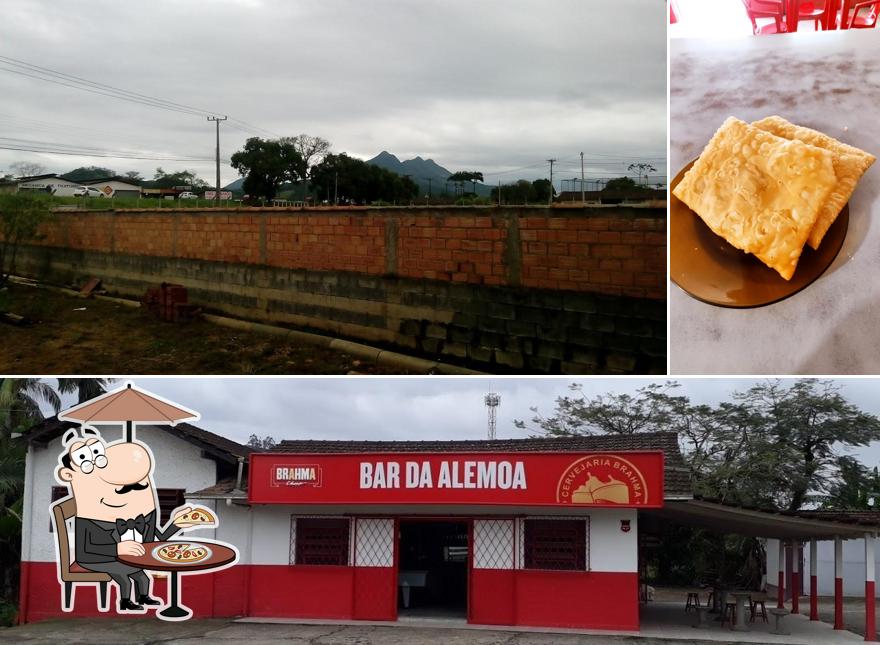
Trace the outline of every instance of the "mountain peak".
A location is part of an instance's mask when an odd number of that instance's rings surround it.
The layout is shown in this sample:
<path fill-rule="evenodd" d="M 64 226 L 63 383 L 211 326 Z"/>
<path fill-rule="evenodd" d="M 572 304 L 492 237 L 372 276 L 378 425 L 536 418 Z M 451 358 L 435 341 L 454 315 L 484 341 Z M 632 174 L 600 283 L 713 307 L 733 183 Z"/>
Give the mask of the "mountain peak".
<path fill-rule="evenodd" d="M 392 161 L 400 163 L 400 160 L 396 156 L 392 154 L 387 151 L 383 150 L 370 161 L 374 161 L 378 160 L 385 161 Z"/>

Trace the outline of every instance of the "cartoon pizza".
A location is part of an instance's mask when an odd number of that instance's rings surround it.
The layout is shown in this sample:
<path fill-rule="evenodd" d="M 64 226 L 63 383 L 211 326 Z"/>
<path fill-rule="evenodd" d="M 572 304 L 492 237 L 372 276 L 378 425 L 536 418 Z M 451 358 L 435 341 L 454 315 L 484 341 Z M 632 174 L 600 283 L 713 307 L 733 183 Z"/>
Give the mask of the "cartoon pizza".
<path fill-rule="evenodd" d="M 188 523 L 193 524 L 204 524 L 202 525 L 216 524 L 216 519 L 210 511 L 202 508 L 196 508 L 183 515 L 175 519 L 176 524 Z"/>
<path fill-rule="evenodd" d="M 174 563 L 192 563 L 199 562 L 209 557 L 211 553 L 208 547 L 200 544 L 190 543 L 179 543 L 175 542 L 158 548 L 155 554 L 161 560 Z"/>

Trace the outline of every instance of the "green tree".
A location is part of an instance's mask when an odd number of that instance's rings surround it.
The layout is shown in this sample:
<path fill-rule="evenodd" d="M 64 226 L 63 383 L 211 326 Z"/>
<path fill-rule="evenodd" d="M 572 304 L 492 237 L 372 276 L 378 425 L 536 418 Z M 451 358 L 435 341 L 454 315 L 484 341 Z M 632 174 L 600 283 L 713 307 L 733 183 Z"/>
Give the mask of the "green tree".
<path fill-rule="evenodd" d="M 556 192 L 554 187 L 552 187 L 549 179 L 539 179 L 532 182 L 532 185 L 534 193 L 534 198 L 537 203 L 548 203 L 551 197 L 551 194 L 555 196 Z"/>
<path fill-rule="evenodd" d="M 460 171 L 450 175 L 447 179 L 447 181 L 458 183 L 461 186 L 468 181 L 472 182 L 472 190 L 473 194 L 476 194 L 476 182 L 485 180 L 484 179 L 483 173 L 478 171 Z"/>
<path fill-rule="evenodd" d="M 499 187 L 493 187 L 491 190 L 491 200 L 495 203 L 502 202 L 508 204 L 526 204 L 536 202 L 535 191 L 532 182 L 522 179 L 515 182 L 500 186 L 500 201 L 499 198 Z"/>
<path fill-rule="evenodd" d="M 275 447 L 276 443 L 275 439 L 271 436 L 268 435 L 262 438 L 255 434 L 251 434 L 247 443 L 247 446 L 258 450 L 269 450 Z"/>
<path fill-rule="evenodd" d="M 289 137 L 276 140 L 266 140 L 255 137 L 247 140 L 242 150 L 232 155 L 231 164 L 244 178 L 243 191 L 252 197 L 261 197 L 269 200 L 274 199 L 280 186 L 286 182 L 296 182 L 307 177 L 308 168 L 305 161 Z"/>
<path fill-rule="evenodd" d="M 117 175 L 115 171 L 107 168 L 96 166 L 90 166 L 86 167 L 80 167 L 60 176 L 70 181 L 80 182 L 109 177 Z"/>
<path fill-rule="evenodd" d="M 632 190 L 639 188 L 638 184 L 631 177 L 618 177 L 620 178 L 615 178 L 608 181 L 603 188 L 603 191 Z"/>
<path fill-rule="evenodd" d="M 327 155 L 312 171 L 312 184 L 319 198 L 323 195 L 332 195 L 338 191 L 339 198 L 368 203 L 380 201 L 390 202 L 411 200 L 419 194 L 418 185 L 408 177 L 403 177 L 395 173 L 342 153 Z"/>
<path fill-rule="evenodd" d="M 313 136 L 304 133 L 291 137 L 283 137 L 280 141 L 284 144 L 290 144 L 302 158 L 306 168 L 306 176 L 309 176 L 312 168 L 319 163 L 330 152 L 331 146 L 330 142 L 318 136 Z"/>
<path fill-rule="evenodd" d="M 205 188 L 208 187 L 208 182 L 198 177 L 195 171 L 185 170 L 172 173 L 167 173 L 159 166 L 155 172 L 153 180 L 144 183 L 145 187 L 170 189 L 179 186 L 190 186 L 195 189 Z"/>
<path fill-rule="evenodd" d="M 14 273 L 17 252 L 20 245 L 39 238 L 39 225 L 51 217 L 48 201 L 37 196 L 25 193 L 10 194 L 0 195 L 0 233 L 2 237 L 0 244 L 0 287 L 6 285 L 10 276 Z"/>
<path fill-rule="evenodd" d="M 36 176 L 45 173 L 46 167 L 41 164 L 34 162 L 16 162 L 9 165 L 9 167 L 17 177 L 27 177 Z"/>
<path fill-rule="evenodd" d="M 676 394 L 679 383 L 652 384 L 639 389 L 635 395 L 615 393 L 586 397 L 578 384 L 572 385 L 570 394 L 557 399 L 554 413 L 546 417 L 536 410 L 530 425 L 517 420 L 518 427 L 536 429 L 540 434 L 565 435 L 674 431 L 679 433 L 697 492 L 713 498 L 783 510 L 797 510 L 809 503 L 826 500 L 841 474 L 840 457 L 844 451 L 880 439 L 880 419 L 848 402 L 834 382 L 811 379 L 802 379 L 787 387 L 780 381 L 764 381 L 743 392 L 733 392 L 728 400 L 713 406 L 693 404 L 687 397 Z"/>
<path fill-rule="evenodd" d="M 655 172 L 656 168 L 652 165 L 647 163 L 641 162 L 636 163 L 632 163 L 628 166 L 628 170 L 632 172 L 637 172 L 639 180 L 638 184 L 642 183 L 641 179 L 643 175 L 646 180 L 650 172 Z"/>
<path fill-rule="evenodd" d="M 140 183 L 144 181 L 143 177 L 139 171 L 127 171 L 123 176 L 127 179 L 135 183 Z"/>
<path fill-rule="evenodd" d="M 779 510 L 796 510 L 815 502 L 832 509 L 867 508 L 870 493 L 880 492 L 880 475 L 842 453 L 880 438 L 880 420 L 847 401 L 835 383 L 804 378 L 789 386 L 779 381 L 764 381 L 744 391 L 737 391 L 716 405 L 695 404 L 677 391 L 681 384 L 672 381 L 648 385 L 631 394 L 616 392 L 587 397 L 579 384 L 571 384 L 568 394 L 557 398 L 552 414 L 543 415 L 534 407 L 530 423 L 520 420 L 515 425 L 549 435 L 629 434 L 642 432 L 677 431 L 696 493 L 709 498 Z M 730 535 L 721 535 L 693 527 L 672 525 L 658 528 L 659 547 L 649 566 L 656 579 L 668 584 L 691 585 L 700 580 L 718 580 L 729 586 L 749 586 L 758 582 L 765 557 L 759 539 Z"/>
<path fill-rule="evenodd" d="M 852 456 L 840 456 L 837 461 L 838 478 L 829 485 L 828 495 L 822 503 L 823 508 L 836 510 L 845 509 L 880 510 L 877 505 L 877 498 L 880 494 L 880 475 L 876 466 L 872 469 L 867 467 Z"/>

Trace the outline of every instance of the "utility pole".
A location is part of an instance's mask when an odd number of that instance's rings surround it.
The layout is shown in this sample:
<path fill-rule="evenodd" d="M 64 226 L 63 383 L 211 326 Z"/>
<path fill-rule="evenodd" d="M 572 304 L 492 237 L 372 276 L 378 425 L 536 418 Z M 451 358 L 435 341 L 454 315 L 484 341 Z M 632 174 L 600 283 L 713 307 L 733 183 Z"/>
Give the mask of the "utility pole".
<path fill-rule="evenodd" d="M 338 172 L 337 170 L 334 174 L 334 206 L 338 206 Z"/>
<path fill-rule="evenodd" d="M 220 155 L 219 132 L 219 126 L 221 121 L 227 120 L 227 116 L 220 117 L 214 116 L 208 116 L 207 121 L 214 121 L 216 125 L 216 175 L 215 202 L 216 207 L 220 207 Z"/>
<path fill-rule="evenodd" d="M 431 177 L 426 178 L 426 179 L 428 183 L 428 194 L 429 200 L 432 196 L 432 177 Z"/>
<path fill-rule="evenodd" d="M 584 178 L 584 153 L 582 152 L 580 153 L 581 163 L 581 188 L 582 204 L 585 204 Z"/>
<path fill-rule="evenodd" d="M 550 166 L 550 188 L 549 192 L 548 205 L 552 205 L 553 197 L 553 165 L 558 159 L 548 159 Z"/>

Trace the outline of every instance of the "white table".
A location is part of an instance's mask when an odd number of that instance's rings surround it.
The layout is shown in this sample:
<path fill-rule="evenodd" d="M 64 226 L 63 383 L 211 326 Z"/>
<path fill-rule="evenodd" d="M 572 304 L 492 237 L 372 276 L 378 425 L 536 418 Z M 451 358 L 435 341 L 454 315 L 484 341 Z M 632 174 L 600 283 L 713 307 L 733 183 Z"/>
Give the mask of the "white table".
<path fill-rule="evenodd" d="M 698 154 L 728 115 L 750 121 L 774 114 L 821 131 L 880 157 L 880 29 L 865 29 L 717 40 L 673 39 L 670 43 L 670 178 Z M 839 374 L 880 373 L 880 162 L 876 162 L 862 179 L 850 203 L 850 226 L 841 252 L 826 273 L 805 290 L 781 302 L 756 309 L 725 309 L 698 302 L 673 284 L 670 288 L 670 366 L 673 374 Z"/>

